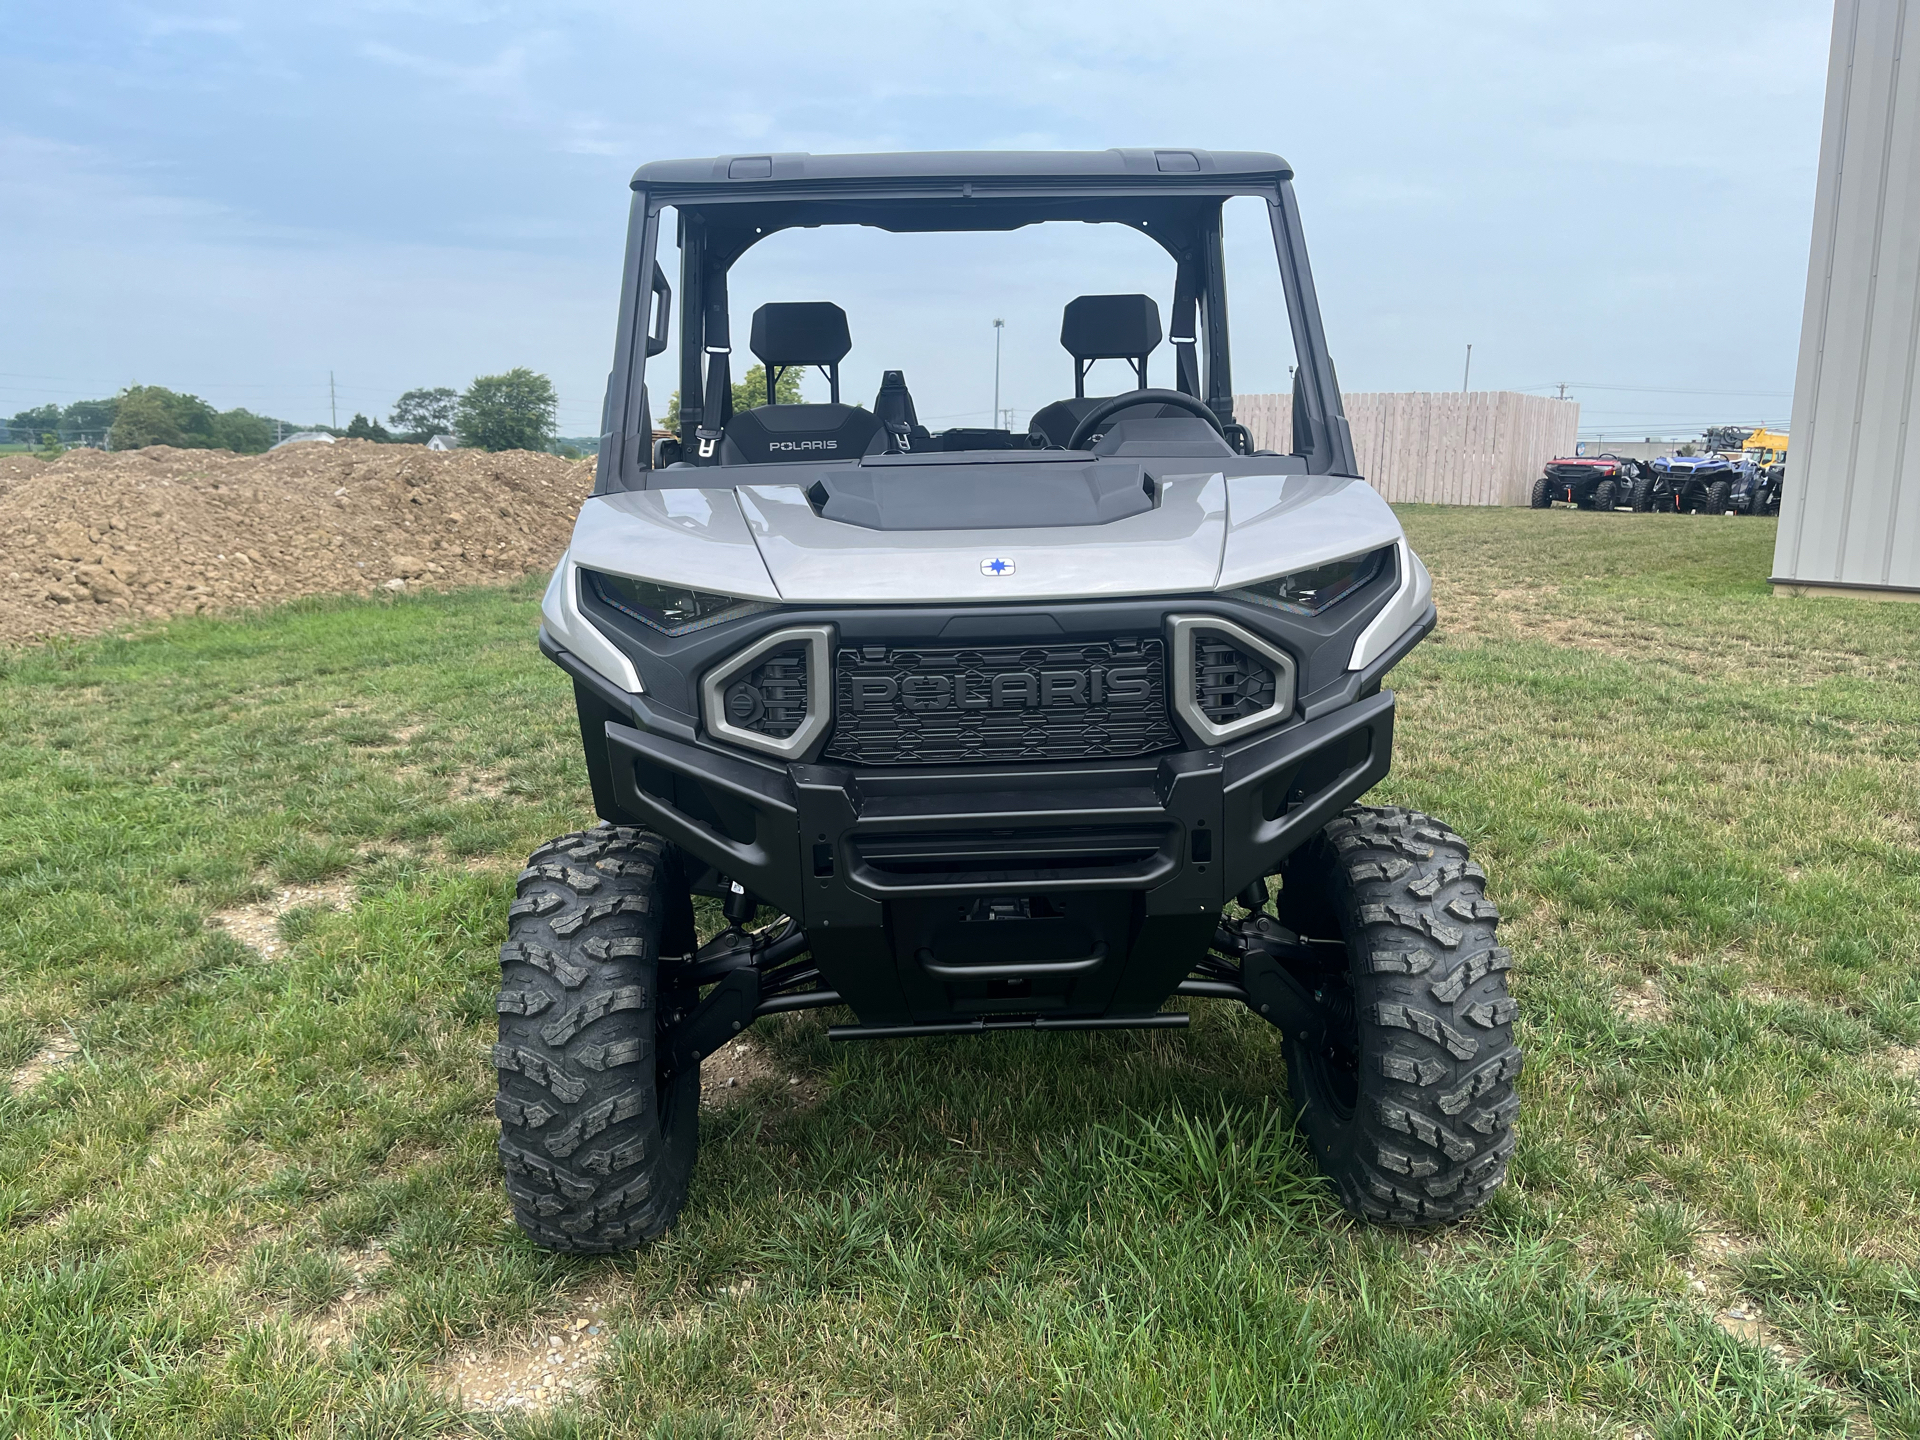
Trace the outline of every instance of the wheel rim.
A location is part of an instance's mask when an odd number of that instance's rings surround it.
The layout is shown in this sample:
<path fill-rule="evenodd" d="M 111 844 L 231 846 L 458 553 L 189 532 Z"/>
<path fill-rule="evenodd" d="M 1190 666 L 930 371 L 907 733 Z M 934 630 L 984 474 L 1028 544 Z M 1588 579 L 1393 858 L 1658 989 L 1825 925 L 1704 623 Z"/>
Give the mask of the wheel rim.
<path fill-rule="evenodd" d="M 1350 968 L 1329 969 L 1308 982 L 1327 1009 L 1328 1028 L 1322 1044 L 1304 1057 L 1303 1077 L 1329 1112 L 1342 1123 L 1351 1120 L 1357 1107 L 1359 1090 L 1360 1043 L 1356 1001 Z"/>
<path fill-rule="evenodd" d="M 655 1068 L 655 1095 L 656 1117 L 664 1144 L 670 1151 L 692 1143 L 696 1137 L 698 1114 L 699 1066 L 676 1072 L 669 1068 L 666 1047 L 657 1041 L 666 1037 L 657 1033 Z M 662 1012 L 689 1015 L 699 1002 L 698 990 L 670 983 L 663 979 L 659 986 Z"/>

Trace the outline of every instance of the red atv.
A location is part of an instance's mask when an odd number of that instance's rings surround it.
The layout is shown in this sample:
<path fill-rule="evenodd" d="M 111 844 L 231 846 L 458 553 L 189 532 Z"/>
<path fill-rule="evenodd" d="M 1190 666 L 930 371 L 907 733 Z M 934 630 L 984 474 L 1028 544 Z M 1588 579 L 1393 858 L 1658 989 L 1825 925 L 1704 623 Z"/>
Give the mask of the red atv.
<path fill-rule="evenodd" d="M 1650 509 L 1653 486 L 1653 470 L 1643 462 L 1610 454 L 1595 456 L 1557 457 L 1546 465 L 1544 475 L 1534 482 L 1530 501 L 1532 508 L 1548 508 L 1558 500 L 1586 509 L 1609 511 L 1626 502 L 1636 513 Z"/>

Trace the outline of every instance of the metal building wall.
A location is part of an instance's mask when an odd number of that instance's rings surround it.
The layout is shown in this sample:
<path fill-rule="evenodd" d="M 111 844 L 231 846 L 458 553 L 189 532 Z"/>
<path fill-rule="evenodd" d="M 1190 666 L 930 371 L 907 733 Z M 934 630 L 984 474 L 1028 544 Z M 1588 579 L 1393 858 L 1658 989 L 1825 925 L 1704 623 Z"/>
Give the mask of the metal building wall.
<path fill-rule="evenodd" d="M 1920 595 L 1920 426 L 1915 424 L 1920 356 L 1920 50 L 1905 54 L 1920 33 L 1920 0 L 1836 0 L 1808 286 L 1791 427 L 1786 485 L 1772 577 L 1778 589 Z"/>

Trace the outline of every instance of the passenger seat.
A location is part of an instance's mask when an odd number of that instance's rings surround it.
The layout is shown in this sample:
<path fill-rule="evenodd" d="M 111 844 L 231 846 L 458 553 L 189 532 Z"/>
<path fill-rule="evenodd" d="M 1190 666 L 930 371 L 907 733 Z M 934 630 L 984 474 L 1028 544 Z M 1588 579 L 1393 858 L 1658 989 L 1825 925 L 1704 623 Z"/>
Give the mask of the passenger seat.
<path fill-rule="evenodd" d="M 858 458 L 885 445 L 885 431 L 875 413 L 839 403 L 839 364 L 852 347 L 845 311 L 831 302 L 766 303 L 753 312 L 749 347 L 766 368 L 769 403 L 736 413 L 726 422 L 720 460 L 727 465 L 759 464 Z M 770 402 L 781 373 L 796 366 L 818 367 L 828 376 L 832 398 L 829 404 L 775 404 Z"/>

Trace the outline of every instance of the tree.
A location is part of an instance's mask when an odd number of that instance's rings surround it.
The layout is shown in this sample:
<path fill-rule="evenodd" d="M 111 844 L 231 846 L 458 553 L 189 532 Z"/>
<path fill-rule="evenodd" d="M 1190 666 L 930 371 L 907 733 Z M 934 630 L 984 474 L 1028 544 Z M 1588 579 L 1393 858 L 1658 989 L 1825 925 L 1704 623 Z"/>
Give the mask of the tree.
<path fill-rule="evenodd" d="M 757 363 L 749 368 L 742 380 L 731 386 L 733 410 L 737 412 L 767 404 L 765 366 Z M 801 404 L 800 369 L 791 367 L 782 372 L 775 384 L 775 404 Z M 663 427 L 679 435 L 680 393 L 676 390 L 672 394 L 667 412 L 661 423 Z"/>
<path fill-rule="evenodd" d="M 263 453 L 276 443 L 278 428 L 292 429 L 270 418 L 257 415 L 241 407 L 217 415 L 214 427 L 215 447 L 245 454 Z"/>
<path fill-rule="evenodd" d="M 116 451 L 142 448 L 162 444 L 183 447 L 188 445 L 188 435 L 176 412 L 181 408 L 175 403 L 183 398 L 161 387 L 135 386 L 122 393 L 109 439 L 109 447 Z"/>
<path fill-rule="evenodd" d="M 123 450 L 163 444 L 184 448 L 227 449 L 242 453 L 260 453 L 271 447 L 284 423 L 239 408 L 219 413 L 197 396 L 174 392 L 162 386 L 133 386 L 116 398 L 108 441 L 109 449 Z M 94 406 L 108 402 L 85 402 Z"/>
<path fill-rule="evenodd" d="M 45 432 L 58 429 L 61 417 L 60 406 L 51 403 L 16 413 L 8 423 L 9 433 L 14 443 L 35 444 Z"/>
<path fill-rule="evenodd" d="M 454 425 L 461 445 L 495 452 L 514 449 L 544 452 L 554 433 L 558 398 L 548 377 L 518 366 L 502 375 L 477 377 L 459 399 Z"/>
<path fill-rule="evenodd" d="M 63 439 L 75 442 L 104 444 L 114 422 L 119 400 L 115 397 L 102 400 L 81 400 L 68 405 L 62 414 L 59 432 Z"/>
<path fill-rule="evenodd" d="M 366 439 L 381 443 L 392 443 L 393 437 L 384 427 L 373 421 L 369 421 L 364 414 L 356 412 L 345 432 L 346 438 Z"/>
<path fill-rule="evenodd" d="M 456 391 L 447 387 L 408 390 L 396 401 L 389 418 L 395 433 L 416 443 L 425 443 L 436 434 L 454 433 L 456 411 L 459 397 Z"/>

